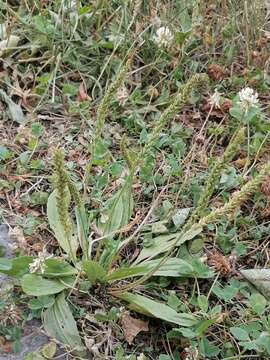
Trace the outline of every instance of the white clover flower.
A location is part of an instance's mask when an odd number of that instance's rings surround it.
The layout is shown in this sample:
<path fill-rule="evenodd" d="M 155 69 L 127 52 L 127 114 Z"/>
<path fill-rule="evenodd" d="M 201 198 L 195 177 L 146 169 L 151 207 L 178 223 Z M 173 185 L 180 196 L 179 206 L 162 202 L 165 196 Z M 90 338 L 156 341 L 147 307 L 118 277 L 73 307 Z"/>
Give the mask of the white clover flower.
<path fill-rule="evenodd" d="M 170 45 L 174 38 L 174 36 L 173 34 L 168 27 L 164 26 L 158 28 L 155 35 L 153 37 L 154 42 L 160 47 L 163 46 L 167 47 Z"/>
<path fill-rule="evenodd" d="M 246 112 L 253 107 L 258 107 L 259 103 L 258 97 L 258 93 L 253 90 L 252 88 L 247 87 L 243 89 L 238 93 L 239 97 L 238 105 Z"/>
<path fill-rule="evenodd" d="M 186 353 L 186 355 L 185 360 L 199 360 L 199 353 L 198 349 L 194 348 L 193 349 L 190 345 L 190 347 L 184 349 Z"/>
<path fill-rule="evenodd" d="M 209 101 L 209 104 L 215 108 L 216 108 L 220 109 L 221 107 L 221 102 L 222 98 L 221 96 L 222 94 L 218 92 L 218 91 L 216 88 L 214 92 L 212 96 L 211 94 Z"/>
<path fill-rule="evenodd" d="M 43 251 L 44 252 L 39 252 L 37 258 L 33 260 L 33 262 L 29 264 L 29 269 L 30 273 L 35 273 L 39 271 L 43 274 L 45 270 L 45 260 L 46 260 L 53 257 L 53 255 L 49 255 L 47 252 Z"/>

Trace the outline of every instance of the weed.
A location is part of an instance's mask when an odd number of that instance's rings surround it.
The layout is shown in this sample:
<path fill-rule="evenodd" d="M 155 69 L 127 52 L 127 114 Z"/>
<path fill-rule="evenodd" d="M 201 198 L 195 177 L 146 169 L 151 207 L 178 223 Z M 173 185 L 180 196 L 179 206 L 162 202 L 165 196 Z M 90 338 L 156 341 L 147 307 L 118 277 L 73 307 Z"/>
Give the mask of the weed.
<path fill-rule="evenodd" d="M 269 82 L 268 75 L 267 30 L 261 1 L 196 1 L 148 2 L 100 1 L 91 3 L 64 1 L 25 2 L 18 7 L 14 2 L 1 5 L 0 50 L 3 61 L 1 68 L 1 111 L 0 182 L 1 220 L 22 230 L 15 244 L 15 257 L 7 260 L 1 252 L 0 271 L 13 279 L 8 299 L 1 302 L 0 346 L 13 343 L 14 350 L 19 350 L 20 326 L 27 318 L 40 318 L 48 335 L 67 348 L 71 358 L 100 357 L 111 359 L 235 359 L 259 357 L 265 359 L 269 357 L 268 257 L 269 201 L 267 192 L 270 168 L 267 156 L 269 144 L 268 102 Z M 56 344 L 51 342 L 25 359 L 56 357 Z M 126 304 L 135 313 L 129 314 L 123 309 Z"/>

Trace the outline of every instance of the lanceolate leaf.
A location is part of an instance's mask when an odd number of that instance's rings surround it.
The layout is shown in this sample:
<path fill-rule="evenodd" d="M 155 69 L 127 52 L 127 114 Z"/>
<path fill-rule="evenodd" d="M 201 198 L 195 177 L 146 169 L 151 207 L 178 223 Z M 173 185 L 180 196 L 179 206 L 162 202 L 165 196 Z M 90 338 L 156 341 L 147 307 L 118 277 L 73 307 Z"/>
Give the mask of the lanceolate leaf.
<path fill-rule="evenodd" d="M 172 245 L 176 240 L 176 237 L 180 234 L 176 233 L 172 233 L 174 234 L 162 235 L 158 236 L 153 239 L 152 242 L 151 246 L 148 246 L 143 248 L 135 262 L 137 264 L 144 261 L 144 260 L 156 257 L 156 256 L 169 250 Z"/>
<path fill-rule="evenodd" d="M 88 244 L 89 226 L 86 212 L 84 207 L 82 206 L 76 206 L 75 211 L 77 227 L 78 237 L 79 235 L 79 241 L 81 248 L 83 252 L 84 258 L 88 259 Z"/>
<path fill-rule="evenodd" d="M 146 297 L 141 295 L 128 293 L 122 294 L 118 297 L 129 303 L 131 309 L 146 315 L 155 317 L 168 322 L 187 327 L 196 325 L 199 321 L 193 315 L 186 313 L 177 313 L 175 310 L 164 304 L 150 299 Z"/>
<path fill-rule="evenodd" d="M 74 256 L 74 258 L 79 245 L 77 237 L 73 235 L 74 231 L 71 231 L 69 236 L 66 234 L 65 230 L 60 221 L 59 215 L 57 207 L 56 194 L 56 190 L 54 190 L 50 195 L 48 199 L 47 206 L 47 213 L 49 224 L 54 233 L 55 236 L 59 244 L 62 248 L 67 254 L 70 254 L 70 248 L 71 248 Z M 72 223 L 71 219 L 69 223 Z M 74 224 L 73 227 L 74 229 Z"/>
<path fill-rule="evenodd" d="M 270 269 L 248 269 L 246 270 L 241 270 L 240 272 L 244 278 L 245 278 L 260 292 L 269 300 L 270 300 Z"/>
<path fill-rule="evenodd" d="M 44 276 L 49 277 L 63 277 L 75 275 L 77 274 L 77 270 L 74 267 L 67 263 L 67 262 L 55 259 L 46 259 L 44 263 Z"/>
<path fill-rule="evenodd" d="M 213 276 L 213 272 L 204 265 L 204 271 L 198 274 L 196 267 L 193 266 L 193 264 L 179 258 L 169 258 L 165 263 L 161 265 L 159 269 L 152 275 L 154 276 L 177 277 L 185 277 L 208 278 Z M 127 278 L 145 275 L 158 265 L 161 259 L 152 260 L 146 261 L 139 265 L 127 268 L 121 268 L 108 275 L 106 279 L 109 281 L 115 280 L 119 280 Z"/>
<path fill-rule="evenodd" d="M 66 302 L 64 292 L 63 294 L 58 295 L 53 306 L 46 310 L 44 314 L 43 319 L 45 330 L 48 334 L 51 337 L 70 347 L 71 350 L 77 352 L 82 352 L 84 349 L 77 327 L 76 323 L 70 310 L 68 303 Z"/>
<path fill-rule="evenodd" d="M 199 226 L 199 225 L 193 228 L 192 228 L 183 234 L 179 236 L 178 237 L 177 242 L 177 246 L 179 246 L 185 242 L 193 239 L 203 231 L 203 230 L 202 226 Z"/>
<path fill-rule="evenodd" d="M 162 253 L 163 253 L 169 250 L 174 246 L 179 246 L 185 242 L 194 238 L 203 231 L 202 227 L 198 226 L 197 228 L 187 231 L 184 235 L 180 232 L 172 234 L 164 235 L 159 236 L 153 239 L 153 243 L 148 247 L 143 248 L 140 254 L 136 260 L 136 263 L 139 263 L 147 259 L 151 259 Z"/>
<path fill-rule="evenodd" d="M 147 273 L 149 270 L 149 269 L 147 265 L 145 266 L 141 265 L 143 266 L 137 266 L 124 268 L 120 268 L 107 275 L 106 278 L 107 281 L 113 281 L 118 280 L 140 276 Z"/>
<path fill-rule="evenodd" d="M 128 224 L 133 210 L 132 182 L 132 178 L 130 175 L 125 181 L 121 188 L 109 201 L 109 209 L 107 215 L 107 220 L 103 228 L 104 235 L 112 233 L 120 229 Z"/>
<path fill-rule="evenodd" d="M 68 287 L 68 284 L 65 284 L 57 280 L 47 279 L 46 279 L 41 276 L 34 274 L 27 274 L 22 277 L 21 284 L 23 290 L 27 295 L 36 296 L 48 295 L 60 293 L 63 290 Z"/>

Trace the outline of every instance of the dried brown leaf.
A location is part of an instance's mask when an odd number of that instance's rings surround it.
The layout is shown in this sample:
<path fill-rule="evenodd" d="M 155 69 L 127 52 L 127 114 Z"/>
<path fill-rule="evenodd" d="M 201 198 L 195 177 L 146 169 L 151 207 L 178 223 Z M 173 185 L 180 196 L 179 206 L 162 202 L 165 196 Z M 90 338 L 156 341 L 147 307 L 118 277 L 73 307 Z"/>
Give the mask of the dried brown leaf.
<path fill-rule="evenodd" d="M 122 314 L 121 319 L 121 323 L 125 338 L 127 342 L 131 345 L 134 339 L 140 331 L 145 331 L 145 332 L 149 331 L 148 324 L 149 323 L 138 319 L 132 318 L 127 311 Z"/>
<path fill-rule="evenodd" d="M 86 101 L 90 99 L 90 98 L 87 93 L 85 87 L 84 83 L 82 82 L 81 82 L 76 100 L 79 102 Z"/>
<path fill-rule="evenodd" d="M 266 180 L 265 180 L 261 186 L 261 191 L 266 197 L 270 197 L 270 176 L 268 176 Z"/>
<path fill-rule="evenodd" d="M 246 158 L 240 158 L 236 159 L 233 163 L 236 167 L 236 168 L 240 169 L 244 167 L 246 164 L 246 162 L 249 160 Z"/>
<path fill-rule="evenodd" d="M 213 80 L 217 81 L 223 79 L 225 76 L 225 71 L 223 67 L 217 64 L 210 64 L 207 72 L 210 78 Z"/>
<path fill-rule="evenodd" d="M 10 353 L 12 350 L 12 343 L 5 340 L 5 338 L 1 336 L 0 339 L 0 350 L 4 353 Z"/>
<path fill-rule="evenodd" d="M 232 102 L 231 100 L 226 98 L 221 105 L 221 109 L 224 113 L 228 113 L 230 109 L 232 106 Z"/>

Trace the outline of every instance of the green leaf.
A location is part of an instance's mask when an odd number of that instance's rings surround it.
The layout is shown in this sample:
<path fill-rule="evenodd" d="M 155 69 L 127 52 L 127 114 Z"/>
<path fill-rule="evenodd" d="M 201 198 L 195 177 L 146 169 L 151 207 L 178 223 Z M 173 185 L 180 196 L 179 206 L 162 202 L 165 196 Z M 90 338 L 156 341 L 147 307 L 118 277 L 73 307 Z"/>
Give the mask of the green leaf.
<path fill-rule="evenodd" d="M 77 274 L 77 270 L 72 266 L 64 261 L 55 259 L 46 259 L 44 263 L 44 271 L 43 275 L 47 277 L 62 277 L 75 275 Z"/>
<path fill-rule="evenodd" d="M 193 228 L 192 228 L 183 234 L 184 235 L 178 236 L 177 246 L 179 246 L 185 242 L 193 239 L 203 231 L 203 228 L 201 226 L 197 225 Z"/>
<path fill-rule="evenodd" d="M 191 208 L 184 208 L 177 210 L 177 212 L 172 216 L 172 220 L 177 230 L 178 229 L 179 229 L 181 225 L 183 225 L 187 218 L 190 212 Z"/>
<path fill-rule="evenodd" d="M 178 258 L 169 258 L 165 263 L 160 266 L 158 270 L 156 270 L 153 276 L 176 277 L 190 277 L 205 278 L 212 277 L 213 273 L 207 266 L 203 264 L 206 269 L 208 269 L 208 273 L 202 271 L 197 273 L 192 263 L 190 263 L 182 259 Z M 144 275 L 151 271 L 158 265 L 161 259 L 145 261 L 139 265 L 127 268 L 121 268 L 106 276 L 107 281 L 117 280 Z"/>
<path fill-rule="evenodd" d="M 243 110 L 240 106 L 236 105 L 232 107 L 231 107 L 229 111 L 230 115 L 240 121 L 243 121 L 244 115 L 245 115 Z"/>
<path fill-rule="evenodd" d="M 232 327 L 231 326 L 230 331 L 235 338 L 240 341 L 245 341 L 250 340 L 249 335 L 247 331 L 240 327 Z"/>
<path fill-rule="evenodd" d="M 162 235 L 158 236 L 153 239 L 152 238 L 151 246 L 148 246 L 143 248 L 135 262 L 135 263 L 139 263 L 149 258 L 153 258 L 158 255 L 165 252 L 170 249 L 170 248 L 175 241 L 178 234 L 176 233 L 174 234 Z"/>
<path fill-rule="evenodd" d="M 53 296 L 47 295 L 43 295 L 45 296 L 40 296 L 36 298 L 34 298 L 30 300 L 28 305 L 31 310 L 38 310 L 46 308 L 48 308 L 53 305 L 55 299 Z"/>
<path fill-rule="evenodd" d="M 44 130 L 43 126 L 38 122 L 33 122 L 31 126 L 31 130 L 32 134 L 36 137 L 40 137 L 42 134 Z"/>
<path fill-rule="evenodd" d="M 37 352 L 34 352 L 26 354 L 26 356 L 24 356 L 23 360 L 45 360 L 45 358 Z"/>
<path fill-rule="evenodd" d="M 266 350 L 268 355 L 270 355 L 270 336 L 269 332 L 265 331 L 264 331 L 262 332 L 261 332 L 256 340 L 255 340 L 257 345 L 263 350 L 264 349 Z"/>
<path fill-rule="evenodd" d="M 191 30 L 192 28 L 192 19 L 188 12 L 187 8 L 183 8 L 180 12 L 179 15 L 181 28 L 183 32 L 187 32 Z"/>
<path fill-rule="evenodd" d="M 0 258 L 0 272 L 7 271 L 11 270 L 12 268 L 12 261 L 10 259 L 4 258 Z"/>
<path fill-rule="evenodd" d="M 242 276 L 246 279 L 261 293 L 269 300 L 270 300 L 270 269 L 248 269 L 246 270 L 241 270 L 240 272 Z"/>
<path fill-rule="evenodd" d="M 4 270 L 3 265 L 1 270 L 1 268 L 0 267 L 0 272 L 4 273 L 7 275 L 16 277 L 20 277 L 29 272 L 29 264 L 33 261 L 33 257 L 29 256 L 21 256 L 23 257 L 18 257 L 13 259 L 9 259 L 9 260 L 11 263 L 11 268 Z"/>
<path fill-rule="evenodd" d="M 77 326 L 69 307 L 67 301 L 66 303 L 64 292 L 63 294 L 58 295 L 55 301 L 54 305 L 44 312 L 43 321 L 45 330 L 50 337 L 59 341 L 64 344 L 69 346 L 72 351 L 83 352 L 84 348 L 78 331 Z"/>
<path fill-rule="evenodd" d="M 168 230 L 163 221 L 159 221 L 154 223 L 153 222 L 151 229 L 151 233 L 154 234 L 161 234 L 168 233 Z"/>
<path fill-rule="evenodd" d="M 197 259 L 196 257 L 191 259 L 190 264 L 193 268 L 193 277 L 196 278 L 210 278 L 214 276 L 214 272 L 205 264 L 198 258 Z"/>
<path fill-rule="evenodd" d="M 176 258 L 170 258 L 156 270 L 153 276 L 157 276 L 174 277 L 186 276 L 187 274 L 191 274 L 193 269 L 188 263 L 180 259 Z M 131 277 L 140 276 L 144 275 L 153 270 L 159 263 L 161 259 L 155 260 L 149 260 L 138 266 L 124 269 L 119 269 L 114 272 L 108 276 L 108 280 L 118 280 L 127 278 Z M 183 271 L 183 273 L 180 272 Z"/>
<path fill-rule="evenodd" d="M 6 147 L 2 146 L 0 146 L 0 160 L 7 160 L 11 158 L 13 156 L 11 151 L 9 151 Z"/>
<path fill-rule="evenodd" d="M 232 285 L 228 285 L 223 288 L 222 288 L 219 286 L 214 286 L 212 290 L 213 293 L 219 298 L 228 302 L 229 301 L 238 293 L 239 289 L 236 287 Z"/>
<path fill-rule="evenodd" d="M 76 220 L 77 226 L 77 231 L 81 248 L 83 252 L 84 258 L 88 258 L 88 244 L 89 228 L 87 215 L 84 206 L 79 206 L 81 207 L 76 206 L 75 209 Z"/>
<path fill-rule="evenodd" d="M 108 206 L 107 219 L 104 225 L 100 224 L 103 231 L 104 235 L 112 233 L 120 229 L 128 224 L 130 220 L 133 210 L 132 182 L 132 177 L 128 176 L 120 190 L 108 201 Z"/>
<path fill-rule="evenodd" d="M 204 337 L 203 337 L 200 342 L 199 347 L 201 355 L 205 356 L 203 357 L 208 357 L 210 358 L 215 357 L 219 354 L 220 350 L 219 347 L 218 347 L 210 342 Z"/>
<path fill-rule="evenodd" d="M 161 356 L 160 354 L 158 360 L 172 360 L 171 356 L 165 354 L 161 354 Z"/>
<path fill-rule="evenodd" d="M 199 295 L 197 299 L 198 305 L 202 311 L 206 313 L 208 309 L 208 298 L 204 295 Z"/>
<path fill-rule="evenodd" d="M 26 120 L 22 110 L 20 106 L 14 102 L 12 100 L 4 91 L 0 89 L 0 96 L 5 103 L 7 104 L 10 117 L 12 120 L 20 124 L 25 124 L 26 122 Z M 0 52 L 1 54 L 1 50 L 0 48 Z M 0 47 L 1 49 L 1 44 Z"/>
<path fill-rule="evenodd" d="M 179 43 L 177 44 L 182 45 L 186 39 L 191 33 L 191 31 L 184 32 L 180 31 L 178 31 L 177 33 L 176 31 L 175 38 L 176 43 Z"/>
<path fill-rule="evenodd" d="M 106 280 L 109 281 L 113 281 L 118 280 L 140 276 L 148 272 L 148 268 L 149 267 L 141 265 L 143 266 L 129 267 L 123 267 L 118 269 L 114 271 L 110 274 L 106 275 Z"/>
<path fill-rule="evenodd" d="M 56 294 L 68 287 L 68 286 L 57 280 L 47 279 L 46 279 L 41 276 L 33 274 L 27 274 L 25 275 L 24 275 L 21 281 L 21 285 L 23 290 L 27 295 L 38 296 Z"/>
<path fill-rule="evenodd" d="M 196 337 L 196 333 L 192 330 L 189 328 L 174 328 L 167 333 L 168 337 L 168 339 L 173 338 L 179 338 L 185 337 L 189 339 L 195 338 Z"/>
<path fill-rule="evenodd" d="M 55 236 L 59 244 L 66 253 L 70 255 L 70 247 L 71 247 L 73 255 L 73 257 L 76 257 L 76 252 L 78 248 L 79 245 L 77 237 L 72 235 L 72 234 L 76 232 L 72 231 L 71 230 L 70 235 L 66 235 L 66 232 L 61 223 L 60 220 L 58 211 L 57 206 L 56 196 L 57 192 L 55 189 L 50 195 L 48 199 L 47 206 L 47 213 L 49 224 L 54 233 Z M 71 219 L 69 223 L 72 223 Z"/>
<path fill-rule="evenodd" d="M 128 293 L 125 293 L 118 296 L 121 299 L 129 303 L 131 309 L 146 315 L 155 317 L 168 322 L 176 324 L 182 326 L 187 326 L 185 327 L 194 326 L 198 322 L 196 318 L 192 315 L 187 313 L 178 313 L 173 309 L 163 303 L 158 302 L 141 295 Z"/>
<path fill-rule="evenodd" d="M 167 301 L 168 306 L 177 311 L 178 309 L 181 305 L 181 303 L 178 297 L 173 293 L 169 295 Z"/>
<path fill-rule="evenodd" d="M 95 319 L 102 322 L 115 321 L 117 321 L 118 320 L 120 316 L 120 312 L 119 308 L 116 308 L 114 307 L 110 309 L 108 313 L 99 313 L 95 314 Z"/>
<path fill-rule="evenodd" d="M 197 236 L 197 235 L 203 231 L 202 227 L 198 226 L 197 228 L 191 229 L 184 234 L 180 232 L 172 234 L 164 235 L 159 236 L 153 239 L 151 246 L 143 248 L 135 263 L 138 263 L 151 258 L 151 259 L 162 253 L 166 252 L 174 246 L 179 246 L 185 242 L 191 240 Z"/>
<path fill-rule="evenodd" d="M 82 268 L 83 270 L 86 274 L 91 283 L 94 284 L 98 281 L 100 282 L 104 282 L 106 276 L 106 272 L 103 267 L 100 266 L 97 262 L 90 260 L 86 260 L 82 262 Z"/>
<path fill-rule="evenodd" d="M 201 320 L 195 327 L 195 333 L 197 337 L 198 337 L 202 336 L 209 327 L 217 321 L 217 317 L 211 319 Z"/>
<path fill-rule="evenodd" d="M 249 304 L 254 312 L 259 315 L 261 315 L 264 313 L 267 303 L 267 302 L 264 296 L 259 293 L 255 293 L 251 295 L 249 300 Z"/>
<path fill-rule="evenodd" d="M 57 349 L 56 344 L 55 342 L 51 341 L 50 342 L 42 347 L 41 352 L 43 356 L 47 359 L 53 359 L 53 358 L 55 354 Z"/>
<path fill-rule="evenodd" d="M 245 349 L 243 350 L 254 350 L 258 352 L 260 351 L 260 350 L 256 342 L 256 340 L 251 341 L 250 339 L 249 341 L 246 341 L 240 342 L 237 344 Z"/>

